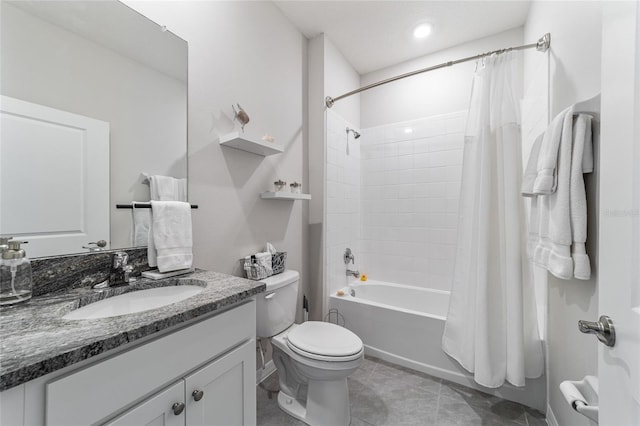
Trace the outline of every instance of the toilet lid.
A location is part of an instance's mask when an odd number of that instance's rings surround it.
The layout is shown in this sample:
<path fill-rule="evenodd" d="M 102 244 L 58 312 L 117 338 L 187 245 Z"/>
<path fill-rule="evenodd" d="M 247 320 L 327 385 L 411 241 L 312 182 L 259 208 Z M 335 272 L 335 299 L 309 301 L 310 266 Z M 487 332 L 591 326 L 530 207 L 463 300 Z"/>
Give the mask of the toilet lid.
<path fill-rule="evenodd" d="M 287 337 L 289 346 L 293 349 L 298 349 L 309 354 L 333 357 L 346 357 L 359 354 L 362 350 L 363 344 L 361 340 L 356 334 L 345 328 L 335 324 L 317 321 L 308 321 L 298 326 L 289 333 Z"/>

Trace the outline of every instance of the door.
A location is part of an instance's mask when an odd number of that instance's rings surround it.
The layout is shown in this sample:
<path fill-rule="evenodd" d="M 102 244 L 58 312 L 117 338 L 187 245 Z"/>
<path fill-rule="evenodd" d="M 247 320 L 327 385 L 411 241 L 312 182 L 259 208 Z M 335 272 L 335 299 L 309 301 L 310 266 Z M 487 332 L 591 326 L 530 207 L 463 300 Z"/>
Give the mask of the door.
<path fill-rule="evenodd" d="M 85 244 L 103 239 L 109 241 L 109 123 L 48 107 L 8 97 L 1 96 L 0 112 L 0 234 L 13 237 L 17 240 L 28 240 L 30 245 L 25 248 L 30 257 L 49 256 L 64 253 L 81 253 Z"/>
<path fill-rule="evenodd" d="M 255 361 L 255 341 L 251 340 L 185 378 L 186 383 L 187 413 L 186 426 L 245 425 L 255 425 L 256 421 Z"/>
<path fill-rule="evenodd" d="M 640 7 L 636 1 L 621 2 L 603 2 L 602 86 L 602 111 L 601 122 L 599 247 L 598 278 L 599 310 L 601 315 L 608 315 L 614 323 L 617 338 L 614 347 L 599 345 L 598 367 L 599 383 L 599 425 L 622 426 L 640 425 L 640 93 L 640 45 L 638 31 L 640 27 Z"/>
<path fill-rule="evenodd" d="M 110 422 L 106 423 L 105 426 L 184 426 L 185 418 L 184 389 L 184 380 L 179 381 L 155 395 L 145 400 L 131 409 Z"/>

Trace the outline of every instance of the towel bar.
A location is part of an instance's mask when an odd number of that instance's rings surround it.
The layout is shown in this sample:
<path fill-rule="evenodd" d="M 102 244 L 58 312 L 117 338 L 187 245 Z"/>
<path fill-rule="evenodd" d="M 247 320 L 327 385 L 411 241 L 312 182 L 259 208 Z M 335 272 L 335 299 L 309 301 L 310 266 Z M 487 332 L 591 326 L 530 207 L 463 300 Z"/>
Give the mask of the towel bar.
<path fill-rule="evenodd" d="M 134 203 L 120 204 L 116 204 L 116 208 L 121 209 L 131 209 L 135 206 L 137 208 L 151 208 L 151 204 L 147 202 L 145 203 Z M 194 209 L 198 209 L 198 205 L 196 204 L 191 204 L 191 208 Z"/>

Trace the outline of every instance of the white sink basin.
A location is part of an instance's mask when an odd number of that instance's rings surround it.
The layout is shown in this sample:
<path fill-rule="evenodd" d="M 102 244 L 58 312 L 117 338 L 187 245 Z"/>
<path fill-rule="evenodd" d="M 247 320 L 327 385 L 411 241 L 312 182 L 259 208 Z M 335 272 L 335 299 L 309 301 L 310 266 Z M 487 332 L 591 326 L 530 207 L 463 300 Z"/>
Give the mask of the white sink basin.
<path fill-rule="evenodd" d="M 201 292 L 203 287 L 191 285 L 179 285 L 177 286 L 168 286 L 130 292 L 109 298 L 93 303 L 72 311 L 64 316 L 63 319 L 70 320 L 96 319 L 136 313 L 161 307 L 176 303 L 191 297 Z"/>

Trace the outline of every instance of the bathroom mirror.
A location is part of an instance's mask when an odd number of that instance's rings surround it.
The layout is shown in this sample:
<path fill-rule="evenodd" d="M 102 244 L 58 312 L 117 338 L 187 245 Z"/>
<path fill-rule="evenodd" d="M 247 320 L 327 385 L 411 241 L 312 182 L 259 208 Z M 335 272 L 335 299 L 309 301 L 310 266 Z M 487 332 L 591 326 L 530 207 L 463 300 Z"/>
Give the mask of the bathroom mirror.
<path fill-rule="evenodd" d="M 67 147 L 51 149 L 52 155 L 43 157 L 43 150 L 37 144 L 21 149 L 21 154 L 11 153 L 20 165 L 9 170 L 8 142 L 4 130 L 0 153 L 4 157 L 0 186 L 0 233 L 31 241 L 26 248 L 29 257 L 36 257 L 86 252 L 83 246 L 100 239 L 108 241 L 110 249 L 131 247 L 132 209 L 116 209 L 116 204 L 149 200 L 149 186 L 143 182 L 143 173 L 187 178 L 187 42 L 118 1 L 5 1 L 1 1 L 1 71 L 0 90 L 3 97 L 52 114 L 64 113 L 97 121 L 107 126 L 107 150 L 94 155 L 93 164 L 86 163 L 88 138 L 84 132 L 76 132 L 74 143 L 59 135 L 51 138 L 66 140 Z M 96 202 L 87 201 L 90 194 L 101 194 L 104 207 L 95 212 Z M 57 244 L 54 238 L 55 234 L 75 236 L 71 244 Z M 86 228 L 91 221 L 102 221 L 99 234 L 90 234 Z M 38 118 L 36 123 L 50 125 L 52 120 Z M 79 130 L 75 124 L 64 124 L 64 129 Z M 24 184 L 29 184 L 27 191 L 15 191 Z M 16 123 L 25 117 L 13 114 Z M 3 107 L 3 129 L 6 120 Z M 30 181 L 36 176 L 40 183 Z M 93 170 L 95 177 L 88 178 Z"/>

